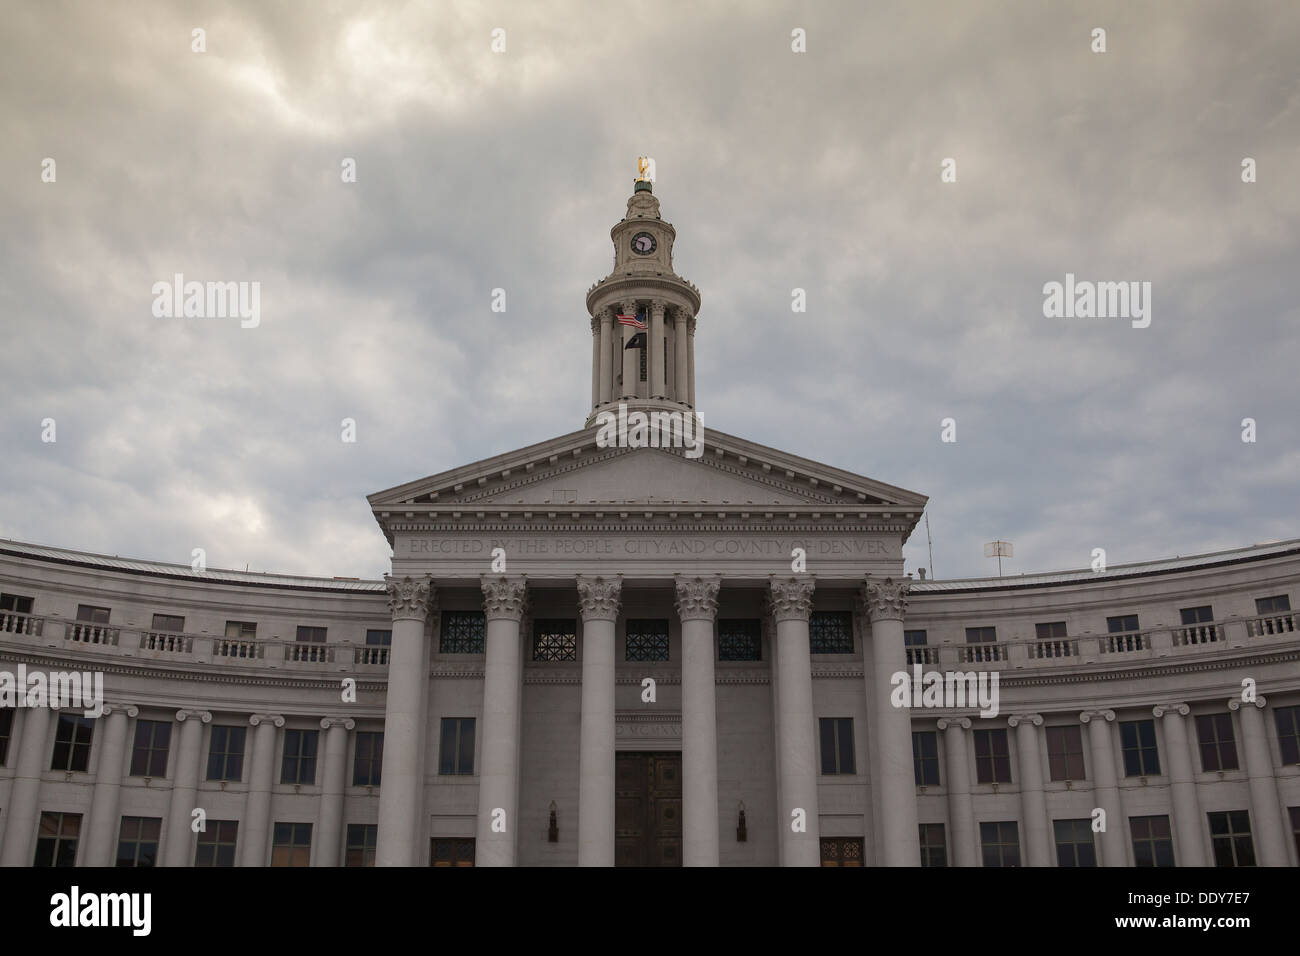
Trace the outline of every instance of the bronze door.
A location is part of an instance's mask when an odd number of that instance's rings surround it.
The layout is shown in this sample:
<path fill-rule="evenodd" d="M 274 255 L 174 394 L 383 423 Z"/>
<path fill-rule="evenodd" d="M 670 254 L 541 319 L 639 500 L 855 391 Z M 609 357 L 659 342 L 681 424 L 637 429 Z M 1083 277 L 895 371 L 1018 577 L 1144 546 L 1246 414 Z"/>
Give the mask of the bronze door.
<path fill-rule="evenodd" d="M 616 754 L 616 866 L 660 867 L 681 865 L 681 753 L 652 753 L 628 752 Z"/>

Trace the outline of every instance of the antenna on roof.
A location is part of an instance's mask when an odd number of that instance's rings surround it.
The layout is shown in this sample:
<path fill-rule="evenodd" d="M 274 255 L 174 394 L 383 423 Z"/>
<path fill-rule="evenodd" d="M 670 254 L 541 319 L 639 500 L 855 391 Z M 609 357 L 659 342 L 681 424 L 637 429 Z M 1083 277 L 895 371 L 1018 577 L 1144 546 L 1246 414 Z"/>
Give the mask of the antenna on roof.
<path fill-rule="evenodd" d="M 933 559 L 932 543 L 927 511 L 925 518 L 927 537 L 927 543 L 929 554 L 929 571 L 932 578 L 937 577 L 935 574 Z"/>
<path fill-rule="evenodd" d="M 1002 556 L 1010 557 L 1014 556 L 1013 546 L 1010 542 L 998 541 L 986 543 L 984 547 L 984 557 L 998 556 L 999 576 L 1002 577 Z"/>

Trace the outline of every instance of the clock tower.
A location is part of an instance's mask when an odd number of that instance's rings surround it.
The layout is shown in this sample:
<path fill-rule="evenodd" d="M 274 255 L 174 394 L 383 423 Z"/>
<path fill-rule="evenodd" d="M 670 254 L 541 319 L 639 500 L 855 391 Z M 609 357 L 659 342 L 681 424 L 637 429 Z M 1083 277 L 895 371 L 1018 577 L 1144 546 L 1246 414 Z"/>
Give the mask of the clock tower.
<path fill-rule="evenodd" d="M 643 174 L 636 179 L 625 217 L 610 230 L 615 252 L 613 270 L 589 289 L 586 299 L 593 337 L 592 368 L 592 408 L 586 424 L 593 424 L 599 411 L 614 410 L 621 403 L 632 409 L 680 411 L 695 408 L 694 337 L 701 295 L 695 285 L 674 273 L 672 255 L 676 229 L 661 218 L 659 201 L 653 194 L 653 183 Z M 619 316 L 633 317 L 635 325 L 620 321 Z"/>

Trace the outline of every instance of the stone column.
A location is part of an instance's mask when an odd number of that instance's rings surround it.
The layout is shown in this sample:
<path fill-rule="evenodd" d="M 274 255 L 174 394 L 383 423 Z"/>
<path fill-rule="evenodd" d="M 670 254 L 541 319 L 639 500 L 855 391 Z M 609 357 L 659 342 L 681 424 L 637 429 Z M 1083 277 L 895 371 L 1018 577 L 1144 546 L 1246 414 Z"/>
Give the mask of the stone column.
<path fill-rule="evenodd" d="M 696 318 L 692 315 L 688 321 L 688 349 L 687 362 L 689 403 L 692 409 L 696 408 L 696 394 L 695 357 L 694 342 L 696 327 Z"/>
<path fill-rule="evenodd" d="M 861 595 L 871 621 L 871 649 L 876 686 L 867 688 L 869 703 L 876 720 L 875 736 L 880 774 L 874 790 L 881 802 L 881 817 L 886 826 L 882 842 L 885 866 L 920 866 L 919 836 L 912 748 L 910 709 L 894 707 L 891 701 L 891 675 L 907 669 L 903 625 L 910 585 L 908 580 L 895 581 L 887 577 L 883 581 L 867 579 Z"/>
<path fill-rule="evenodd" d="M 615 668 L 615 623 L 620 610 L 621 578 L 578 576 L 577 581 L 583 631 L 579 782 L 579 866 L 613 866 L 615 862 L 615 707 L 614 690 Z"/>
<path fill-rule="evenodd" d="M 343 838 L 343 808 L 347 769 L 348 734 L 355 726 L 355 721 L 347 717 L 326 717 L 319 722 L 325 733 L 322 793 L 319 812 L 313 866 L 334 867 L 340 865 L 340 855 Z"/>
<path fill-rule="evenodd" d="M 674 390 L 674 398 L 678 403 L 688 403 L 690 393 L 688 383 L 688 350 L 687 313 L 679 307 L 674 307 L 674 314 L 675 381 Z"/>
<path fill-rule="evenodd" d="M 1049 833 L 1047 808 L 1043 784 L 1043 775 L 1036 728 L 1043 724 L 1042 716 L 1035 713 L 1009 716 L 1008 725 L 1016 731 L 1021 811 L 1024 823 L 1027 866 L 1052 866 L 1053 835 Z M 1120 826 L 1123 821 L 1115 821 L 1115 826 Z"/>
<path fill-rule="evenodd" d="M 184 867 L 193 863 L 194 833 L 191 828 L 196 801 L 202 740 L 202 725 L 211 722 L 212 714 L 206 710 L 182 709 L 175 714 L 180 725 L 165 844 L 165 853 L 160 865 L 172 867 Z"/>
<path fill-rule="evenodd" d="M 1094 773 L 1094 797 L 1097 806 L 1104 810 L 1106 815 L 1106 828 L 1101 837 L 1101 864 L 1108 867 L 1127 866 L 1125 835 L 1127 822 L 1124 817 L 1117 781 L 1112 735 L 1110 725 L 1116 718 L 1113 709 L 1084 711 L 1080 715 L 1080 721 L 1088 726 L 1091 756 Z"/>
<path fill-rule="evenodd" d="M 262 867 L 267 863 L 272 788 L 274 781 L 277 729 L 284 726 L 285 719 L 279 714 L 253 714 L 248 720 L 254 729 L 250 779 L 243 821 L 238 836 L 240 865 L 246 867 Z"/>
<path fill-rule="evenodd" d="M 9 794 L 3 848 L 0 854 L 0 865 L 31 867 L 34 861 L 33 851 L 38 819 L 41 774 L 51 756 L 46 746 L 52 710 L 47 707 L 23 708 L 22 732 L 15 773 Z"/>
<path fill-rule="evenodd" d="M 656 300 L 651 304 L 650 315 L 648 349 L 648 375 L 650 387 L 649 394 L 655 398 L 664 398 L 666 390 L 664 360 L 665 353 L 664 316 L 666 304 L 661 300 Z"/>
<path fill-rule="evenodd" d="M 600 403 L 600 381 L 599 377 L 600 367 L 600 349 L 601 345 L 600 322 L 599 317 L 593 316 L 589 319 L 593 338 L 592 383 L 591 400 L 593 409 Z"/>
<path fill-rule="evenodd" d="M 937 721 L 938 729 L 944 733 L 949 819 L 953 866 L 972 867 L 981 865 L 970 785 L 969 757 L 965 732 L 971 728 L 971 720 L 965 717 L 944 717 Z"/>
<path fill-rule="evenodd" d="M 128 718 L 137 717 L 138 707 L 127 704 L 106 704 L 103 709 L 104 736 L 98 764 L 86 837 L 86 852 L 83 865 L 93 867 L 112 867 L 115 863 L 116 838 L 120 831 L 119 811 L 121 785 L 125 767 Z"/>
<path fill-rule="evenodd" d="M 779 710 L 776 716 L 780 769 L 777 815 L 783 842 L 782 866 L 820 866 L 817 741 L 812 695 L 809 620 L 815 583 L 811 576 L 770 579 L 770 597 L 776 628 Z"/>
<path fill-rule="evenodd" d="M 637 398 L 639 386 L 639 350 L 627 348 L 627 344 L 637 331 L 630 326 L 623 325 L 622 344 L 623 342 L 622 359 L 623 379 L 621 395 L 624 399 Z M 633 300 L 623 303 L 623 315 L 636 316 L 636 304 Z"/>
<path fill-rule="evenodd" d="M 599 403 L 603 405 L 608 404 L 612 399 L 613 392 L 612 351 L 613 346 L 612 335 L 613 311 L 609 307 L 601 311 L 599 318 L 600 326 L 599 347 L 600 351 L 599 360 Z"/>
<path fill-rule="evenodd" d="M 515 866 L 518 824 L 519 710 L 522 671 L 521 644 L 521 623 L 526 609 L 527 591 L 524 578 L 485 577 L 481 579 L 485 616 L 485 665 L 481 757 L 475 863 L 479 866 Z"/>
<path fill-rule="evenodd" d="M 1289 866 L 1285 841 L 1291 839 L 1289 823 L 1283 828 L 1283 811 L 1279 801 L 1272 760 L 1262 711 L 1266 704 L 1266 698 L 1259 696 L 1254 701 L 1244 702 L 1237 696 L 1228 701 L 1229 710 L 1240 711 L 1241 718 L 1242 753 L 1248 778 L 1253 821 L 1252 838 L 1259 864 L 1265 866 Z"/>
<path fill-rule="evenodd" d="M 716 722 L 714 621 L 716 617 L 721 580 L 720 576 L 682 577 L 675 578 L 676 606 L 682 626 L 683 861 L 685 866 L 718 866 L 720 838 Z"/>
<path fill-rule="evenodd" d="M 383 772 L 380 795 L 376 858 L 377 866 L 414 866 L 421 856 L 418 845 L 423 801 L 422 750 L 424 743 L 424 700 L 428 683 L 428 649 L 425 634 L 426 621 L 435 601 L 434 589 L 428 578 L 413 579 L 408 576 L 399 580 L 390 576 L 385 578 L 393 624 L 385 714 Z"/>
<path fill-rule="evenodd" d="M 1170 781 L 1171 801 L 1173 805 L 1177 852 L 1176 862 L 1178 866 L 1207 866 L 1208 862 L 1202 830 L 1202 820 L 1193 772 L 1190 744 L 1185 719 L 1191 710 L 1186 703 L 1176 702 L 1156 705 L 1152 710 L 1154 717 L 1162 719 L 1167 755 L 1167 770 Z"/>

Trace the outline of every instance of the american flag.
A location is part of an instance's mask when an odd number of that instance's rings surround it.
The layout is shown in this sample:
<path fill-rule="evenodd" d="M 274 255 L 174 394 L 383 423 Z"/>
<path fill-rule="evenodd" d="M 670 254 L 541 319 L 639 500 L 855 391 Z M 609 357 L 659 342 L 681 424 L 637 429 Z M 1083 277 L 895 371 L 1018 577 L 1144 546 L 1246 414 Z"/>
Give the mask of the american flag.
<path fill-rule="evenodd" d="M 620 324 L 640 330 L 647 330 L 647 324 L 633 316 L 619 314 L 616 317 Z"/>

